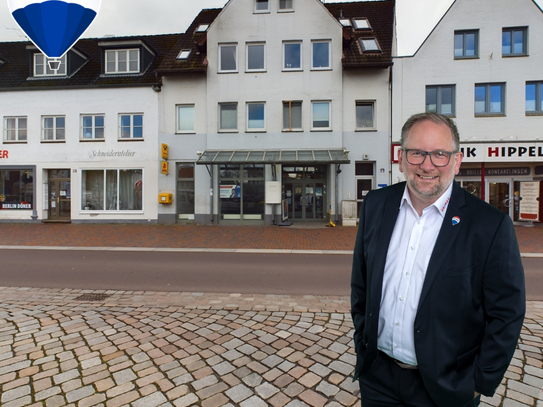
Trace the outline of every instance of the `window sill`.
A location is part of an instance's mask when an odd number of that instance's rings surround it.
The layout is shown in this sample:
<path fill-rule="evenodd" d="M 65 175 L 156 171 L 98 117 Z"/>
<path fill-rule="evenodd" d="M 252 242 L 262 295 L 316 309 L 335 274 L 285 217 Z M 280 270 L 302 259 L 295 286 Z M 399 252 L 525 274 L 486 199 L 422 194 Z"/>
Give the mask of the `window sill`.
<path fill-rule="evenodd" d="M 328 129 L 311 129 L 311 132 L 332 132 L 332 129 L 330 128 L 326 128 Z"/>
<path fill-rule="evenodd" d="M 301 129 L 283 129 L 282 132 L 285 133 L 301 133 L 305 130 Z"/>
<path fill-rule="evenodd" d="M 543 111 L 537 112 L 539 111 L 534 111 L 536 112 L 526 112 L 526 116 L 543 116 Z"/>
<path fill-rule="evenodd" d="M 120 138 L 116 141 L 123 142 L 139 142 L 146 141 L 142 138 Z"/>
<path fill-rule="evenodd" d="M 26 144 L 29 142 L 26 140 L 4 140 L 3 143 L 6 144 Z"/>
<path fill-rule="evenodd" d="M 498 117 L 506 117 L 506 114 L 502 113 L 492 113 L 488 114 L 475 114 L 475 118 L 481 118 Z"/>
<path fill-rule="evenodd" d="M 463 57 L 454 57 L 454 60 L 473 60 L 480 59 L 479 56 L 467 56 Z"/>
<path fill-rule="evenodd" d="M 236 70 L 237 71 L 219 71 L 216 73 L 221 74 L 237 74 L 240 72 Z"/>
<path fill-rule="evenodd" d="M 357 128 L 356 127 L 355 132 L 376 132 L 379 131 L 375 128 Z"/>
<path fill-rule="evenodd" d="M 268 131 L 264 129 L 248 129 L 247 128 L 246 133 L 265 133 Z"/>
<path fill-rule="evenodd" d="M 282 10 L 278 10 L 277 13 L 294 13 L 294 9 L 284 9 Z"/>
<path fill-rule="evenodd" d="M 502 58 L 512 58 L 523 57 L 527 57 L 530 55 L 526 54 L 502 54 Z"/>
<path fill-rule="evenodd" d="M 87 138 L 86 138 L 84 139 L 80 139 L 80 142 L 85 142 L 83 143 L 92 142 L 105 142 L 105 140 L 104 138 L 100 139 L 90 138 L 91 139 Z"/>
<path fill-rule="evenodd" d="M 218 133 L 225 134 L 235 134 L 240 132 L 236 129 L 234 130 L 219 130 Z"/>
<path fill-rule="evenodd" d="M 246 71 L 245 69 L 245 73 L 267 73 L 267 70 L 266 69 L 260 70 L 251 70 L 247 69 Z"/>
<path fill-rule="evenodd" d="M 254 12 L 253 10 L 253 14 L 271 14 L 270 10 L 255 10 Z"/>
<path fill-rule="evenodd" d="M 177 135 L 192 135 L 197 133 L 194 131 L 178 131 L 174 133 Z"/>
<path fill-rule="evenodd" d="M 291 69 L 287 69 L 283 68 L 282 71 L 283 72 L 303 72 L 303 69 L 301 68 Z"/>
<path fill-rule="evenodd" d="M 334 70 L 330 67 L 326 67 L 320 68 L 321 67 L 317 68 L 313 67 L 309 70 L 314 71 L 330 71 Z"/>
<path fill-rule="evenodd" d="M 63 140 L 43 140 L 42 138 L 41 143 L 64 143 L 67 141 Z"/>

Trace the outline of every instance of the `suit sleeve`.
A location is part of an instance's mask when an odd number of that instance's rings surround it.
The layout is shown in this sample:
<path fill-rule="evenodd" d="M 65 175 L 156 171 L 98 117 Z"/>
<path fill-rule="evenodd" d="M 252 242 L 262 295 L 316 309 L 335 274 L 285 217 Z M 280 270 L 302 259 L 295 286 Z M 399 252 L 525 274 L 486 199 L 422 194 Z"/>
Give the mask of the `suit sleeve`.
<path fill-rule="evenodd" d="M 483 337 L 475 368 L 475 390 L 486 396 L 492 396 L 502 379 L 513 356 L 522 326 L 525 312 L 525 290 L 524 273 L 515 232 L 511 220 L 508 216 L 504 216 L 494 236 L 484 270 L 483 281 L 483 289 L 484 313 L 486 321 Z"/>

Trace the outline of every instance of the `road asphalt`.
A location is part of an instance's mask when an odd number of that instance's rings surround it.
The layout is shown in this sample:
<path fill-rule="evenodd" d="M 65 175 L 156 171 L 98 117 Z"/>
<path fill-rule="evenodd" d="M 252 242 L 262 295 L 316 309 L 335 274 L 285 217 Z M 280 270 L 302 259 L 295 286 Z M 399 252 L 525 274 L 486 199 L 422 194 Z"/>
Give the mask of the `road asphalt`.
<path fill-rule="evenodd" d="M 72 407 L 239 406 L 243 407 L 360 406 L 358 383 L 352 383 L 355 358 L 352 340 L 353 329 L 348 297 L 268 295 L 102 290 L 51 289 L 24 287 L 0 287 L 0 406 L 5 407 Z M 297 252 L 311 253 L 332 252 L 350 255 L 357 230 L 346 227 L 268 227 L 39 224 L 1 224 L 0 248 L 99 248 L 141 250 L 205 250 Z M 502 383 L 493 398 L 482 397 L 482 406 L 524 406 L 543 407 L 543 302 L 529 301 L 524 325 L 514 357 Z M 542 256 L 543 227 L 515 227 L 520 246 L 524 256 Z"/>

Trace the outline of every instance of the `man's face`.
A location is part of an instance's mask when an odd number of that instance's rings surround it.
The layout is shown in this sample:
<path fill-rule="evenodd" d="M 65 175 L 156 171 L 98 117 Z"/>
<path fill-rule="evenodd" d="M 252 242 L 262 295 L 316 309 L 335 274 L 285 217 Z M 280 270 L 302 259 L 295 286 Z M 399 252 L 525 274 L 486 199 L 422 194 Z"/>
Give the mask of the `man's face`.
<path fill-rule="evenodd" d="M 462 153 L 457 153 L 452 155 L 448 165 L 443 167 L 436 167 L 432 163 L 428 155 L 422 164 L 414 165 L 408 163 L 404 152 L 401 148 L 398 153 L 398 157 L 400 166 L 400 171 L 405 174 L 411 197 L 430 205 L 438 199 L 447 189 L 459 171 L 462 159 Z M 429 120 L 425 120 L 414 125 L 409 132 L 405 144 L 405 149 L 417 149 L 429 152 L 438 150 L 450 152 L 454 151 L 454 147 L 452 135 L 450 129 L 444 124 L 437 124 Z"/>

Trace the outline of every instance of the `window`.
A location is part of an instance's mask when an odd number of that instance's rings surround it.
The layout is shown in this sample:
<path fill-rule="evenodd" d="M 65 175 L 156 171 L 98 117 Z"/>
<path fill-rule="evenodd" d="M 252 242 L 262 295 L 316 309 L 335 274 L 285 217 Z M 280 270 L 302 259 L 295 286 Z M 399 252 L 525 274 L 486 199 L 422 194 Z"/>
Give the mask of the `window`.
<path fill-rule="evenodd" d="M 475 87 L 475 115 L 501 115 L 505 114 L 504 105 L 504 92 L 505 84 L 477 84 Z"/>
<path fill-rule="evenodd" d="M 351 20 L 350 20 L 346 18 L 340 18 L 339 21 L 342 25 L 343 26 L 348 27 L 352 26 Z"/>
<path fill-rule="evenodd" d="M 219 131 L 237 131 L 237 103 L 223 103 L 219 105 Z"/>
<path fill-rule="evenodd" d="M 426 86 L 426 112 L 437 113 L 449 116 L 454 116 L 455 112 L 455 85 L 450 85 L 446 86 Z"/>
<path fill-rule="evenodd" d="M 179 163 L 177 166 L 177 213 L 179 220 L 194 220 L 195 202 L 195 192 L 194 169 L 194 164 L 190 163 Z"/>
<path fill-rule="evenodd" d="M 381 52 L 380 46 L 375 38 L 364 38 L 359 40 L 362 48 L 363 53 L 376 52 Z"/>
<path fill-rule="evenodd" d="M 201 24 L 197 27 L 196 32 L 199 33 L 206 32 L 209 27 L 209 24 Z"/>
<path fill-rule="evenodd" d="M 302 42 L 288 42 L 283 44 L 283 70 L 302 70 L 302 52 L 301 54 Z"/>
<path fill-rule="evenodd" d="M 265 130 L 265 104 L 261 102 L 255 103 L 247 103 L 247 131 Z"/>
<path fill-rule="evenodd" d="M 286 131 L 302 130 L 302 101 L 284 101 L 283 104 L 283 130 Z"/>
<path fill-rule="evenodd" d="M 228 44 L 226 45 L 219 45 L 219 72 L 237 72 L 237 44 Z"/>
<path fill-rule="evenodd" d="M 293 0 L 279 0 L 279 9 L 280 11 L 289 10 L 293 10 Z"/>
<path fill-rule="evenodd" d="M 265 12 L 269 11 L 269 1 L 267 0 L 255 0 L 255 12 Z"/>
<path fill-rule="evenodd" d="M 42 116 L 42 141 L 65 141 L 65 116 Z"/>
<path fill-rule="evenodd" d="M 47 58 L 44 54 L 40 53 L 34 53 L 34 77 L 47 76 L 66 76 L 66 54 L 60 58 L 60 64 L 57 70 L 51 69 L 50 62 L 54 62 L 54 59 Z"/>
<path fill-rule="evenodd" d="M 142 169 L 100 169 L 98 170 L 82 170 L 81 188 L 81 210 L 92 211 L 129 211 L 142 210 L 143 184 Z"/>
<path fill-rule="evenodd" d="M 247 44 L 247 71 L 265 71 L 265 44 Z"/>
<path fill-rule="evenodd" d="M 100 140 L 104 139 L 104 115 L 81 115 L 81 134 L 80 136 L 82 140 L 100 139 Z"/>
<path fill-rule="evenodd" d="M 536 113 L 543 114 L 543 80 L 538 82 L 526 82 L 526 113 Z"/>
<path fill-rule="evenodd" d="M 105 53 L 105 74 L 140 73 L 140 49 L 125 49 L 123 50 L 107 50 Z"/>
<path fill-rule="evenodd" d="M 356 101 L 356 128 L 364 130 L 365 129 L 374 129 L 374 102 L 370 102 Z"/>
<path fill-rule="evenodd" d="M 320 101 L 318 102 L 312 102 L 312 130 L 327 130 L 331 129 L 330 120 L 331 113 L 330 115 L 331 102 L 327 101 Z"/>
<path fill-rule="evenodd" d="M 184 49 L 180 51 L 177 57 L 177 59 L 181 60 L 185 60 L 189 58 L 191 51 L 190 49 Z"/>
<path fill-rule="evenodd" d="M 330 57 L 330 41 L 314 41 L 312 44 L 312 69 L 327 69 L 331 68 Z"/>
<path fill-rule="evenodd" d="M 527 55 L 527 27 L 521 28 L 504 28 L 502 32 L 502 56 L 522 56 Z"/>
<path fill-rule="evenodd" d="M 4 137 L 4 141 L 7 142 L 13 141 L 16 142 L 27 141 L 27 117 L 5 117 L 5 124 L 4 128 L 5 130 Z"/>
<path fill-rule="evenodd" d="M 177 108 L 177 132 L 183 133 L 184 132 L 194 132 L 195 128 L 194 105 L 178 105 Z"/>
<path fill-rule="evenodd" d="M 454 38 L 454 59 L 469 58 L 478 58 L 478 30 L 470 30 L 468 31 L 455 31 Z"/>
<path fill-rule="evenodd" d="M 368 20 L 365 18 L 355 18 L 351 21 L 353 21 L 354 27 L 356 30 L 371 29 L 371 27 Z"/>
<path fill-rule="evenodd" d="M 119 139 L 143 139 L 143 114 L 119 114 Z"/>
<path fill-rule="evenodd" d="M 26 169 L 19 169 L 15 170 L 11 169 L 0 170 L 0 210 L 24 210 L 33 209 L 34 189 L 34 178 L 33 169 L 28 168 Z"/>

